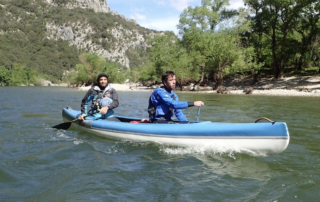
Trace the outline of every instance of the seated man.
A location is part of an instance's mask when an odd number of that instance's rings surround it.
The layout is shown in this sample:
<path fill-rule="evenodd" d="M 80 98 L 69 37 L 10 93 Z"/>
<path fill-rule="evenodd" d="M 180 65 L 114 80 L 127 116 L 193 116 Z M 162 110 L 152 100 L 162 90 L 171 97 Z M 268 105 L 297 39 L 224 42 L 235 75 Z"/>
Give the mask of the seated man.
<path fill-rule="evenodd" d="M 176 77 L 174 71 L 166 71 L 162 76 L 162 82 L 164 86 L 155 90 L 151 95 L 149 99 L 149 105 L 148 109 L 150 121 L 155 122 L 171 121 L 174 113 L 179 121 L 188 121 L 181 109 L 187 108 L 193 106 L 201 107 L 205 104 L 201 101 L 189 102 L 184 102 L 180 101 L 177 95 L 172 90 L 175 89 L 176 81 Z"/>
<path fill-rule="evenodd" d="M 77 118 L 80 120 L 84 120 L 89 113 L 93 115 L 87 117 L 89 119 L 97 119 L 101 118 L 110 120 L 115 121 L 120 121 L 112 115 L 114 114 L 113 110 L 114 108 L 118 107 L 119 104 L 117 91 L 111 87 L 108 83 L 108 76 L 104 73 L 100 73 L 97 78 L 97 80 L 98 84 L 94 84 L 88 91 L 85 96 L 82 100 L 81 107 L 81 115 Z M 90 101 L 92 102 L 89 111 L 88 109 L 88 105 Z"/>

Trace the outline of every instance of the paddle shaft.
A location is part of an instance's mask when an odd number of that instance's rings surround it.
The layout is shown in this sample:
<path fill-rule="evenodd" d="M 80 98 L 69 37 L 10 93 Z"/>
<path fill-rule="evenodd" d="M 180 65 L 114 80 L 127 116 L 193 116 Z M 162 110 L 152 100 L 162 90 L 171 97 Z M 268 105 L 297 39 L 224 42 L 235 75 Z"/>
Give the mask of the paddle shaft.
<path fill-rule="evenodd" d="M 201 107 L 198 107 L 197 116 L 196 122 L 197 121 L 199 120 L 200 108 Z"/>
<path fill-rule="evenodd" d="M 61 129 L 67 130 L 71 125 L 72 123 L 80 119 L 77 119 L 79 118 L 75 119 L 69 122 L 65 122 L 52 127 L 52 128 Z M 94 114 L 96 113 L 94 113 L 92 114 L 90 114 L 83 116 L 84 118 L 88 116 L 90 116 Z M 99 111 L 101 110 L 99 109 L 98 109 Z"/>
<path fill-rule="evenodd" d="M 83 118 L 96 114 L 94 113 L 92 114 L 90 114 L 83 116 Z M 76 121 L 80 119 L 77 118 L 69 122 L 72 123 Z M 99 108 L 98 110 L 100 111 Z"/>
<path fill-rule="evenodd" d="M 93 115 L 97 113 L 99 112 L 97 112 L 95 113 L 94 113 L 83 116 L 83 118 Z M 71 123 L 76 121 L 80 119 L 77 118 L 71 121 L 69 122 Z M 100 112 L 101 110 L 98 108 L 97 110 Z"/>

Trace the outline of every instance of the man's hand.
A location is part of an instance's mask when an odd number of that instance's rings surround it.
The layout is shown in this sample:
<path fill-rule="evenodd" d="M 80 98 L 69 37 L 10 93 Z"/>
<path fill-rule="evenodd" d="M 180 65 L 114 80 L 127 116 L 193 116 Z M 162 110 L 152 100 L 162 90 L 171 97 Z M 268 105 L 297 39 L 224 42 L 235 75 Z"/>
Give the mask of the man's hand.
<path fill-rule="evenodd" d="M 81 114 L 78 118 L 78 120 L 83 120 L 81 121 L 85 120 L 85 117 L 82 115 Z"/>
<path fill-rule="evenodd" d="M 106 107 L 101 108 L 100 112 L 103 116 L 104 115 L 108 112 L 109 107 L 108 106 L 104 106 Z"/>
<path fill-rule="evenodd" d="M 200 107 L 204 105 L 205 104 L 201 101 L 195 101 L 194 104 L 194 106 Z"/>

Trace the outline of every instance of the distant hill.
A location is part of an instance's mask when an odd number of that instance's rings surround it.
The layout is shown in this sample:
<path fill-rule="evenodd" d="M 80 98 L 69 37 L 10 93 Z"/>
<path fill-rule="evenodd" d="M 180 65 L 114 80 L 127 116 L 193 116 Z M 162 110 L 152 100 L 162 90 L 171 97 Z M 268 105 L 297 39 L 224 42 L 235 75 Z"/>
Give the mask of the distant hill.
<path fill-rule="evenodd" d="M 72 69 L 79 62 L 78 55 L 82 52 L 88 52 L 95 53 L 109 60 L 119 62 L 122 67 L 128 69 L 144 64 L 147 60 L 148 56 L 147 49 L 148 45 L 147 40 L 149 37 L 159 33 L 159 32 L 141 27 L 134 20 L 128 19 L 110 9 L 105 0 L 0 0 L 0 65 L 10 69 L 17 63 L 27 66 L 56 79 L 61 79 L 64 71 Z"/>

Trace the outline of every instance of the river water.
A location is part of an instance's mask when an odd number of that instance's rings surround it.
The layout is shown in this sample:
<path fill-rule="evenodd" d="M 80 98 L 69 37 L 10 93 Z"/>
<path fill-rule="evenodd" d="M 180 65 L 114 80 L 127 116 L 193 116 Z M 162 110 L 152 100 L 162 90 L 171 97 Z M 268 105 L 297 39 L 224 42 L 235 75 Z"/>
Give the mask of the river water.
<path fill-rule="evenodd" d="M 243 95 L 179 94 L 179 99 L 187 101 L 202 100 L 205 104 L 200 113 L 200 120 L 208 120 L 216 122 L 253 122 L 258 118 L 264 116 L 276 121 L 285 121 L 288 125 L 291 139 L 288 148 L 280 154 L 271 156 L 259 156 L 240 153 L 236 151 L 223 151 L 218 148 L 190 147 L 176 147 L 152 143 L 108 140 L 85 132 L 55 130 L 50 127 L 62 122 L 61 109 L 70 105 L 73 109 L 80 110 L 80 101 L 86 92 L 62 87 L 0 87 L 0 201 L 279 201 L 320 201 L 320 145 L 319 98 L 311 97 L 286 97 Z M 120 105 L 115 111 L 118 115 L 146 117 L 149 92 L 119 92 Z M 189 120 L 196 120 L 197 108 L 193 107 L 183 110 Z"/>

